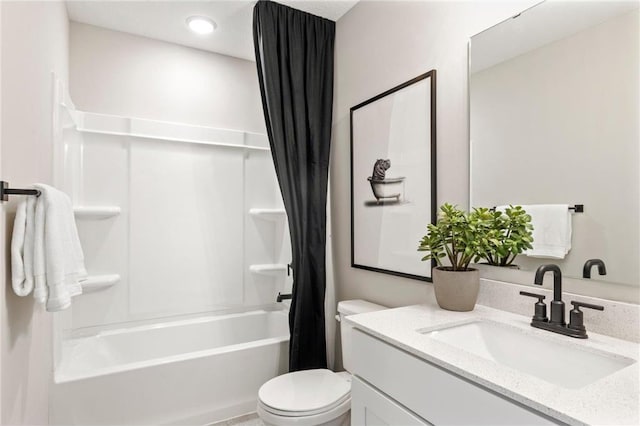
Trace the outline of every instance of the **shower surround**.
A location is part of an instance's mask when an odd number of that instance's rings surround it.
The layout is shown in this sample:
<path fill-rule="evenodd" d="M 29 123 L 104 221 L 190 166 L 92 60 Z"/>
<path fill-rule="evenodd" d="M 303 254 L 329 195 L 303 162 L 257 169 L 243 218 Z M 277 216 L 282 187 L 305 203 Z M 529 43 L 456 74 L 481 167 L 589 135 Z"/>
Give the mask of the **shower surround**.
<path fill-rule="evenodd" d="M 54 322 L 54 374 L 50 405 L 53 424 L 104 424 L 109 423 L 168 424 L 194 421 L 208 423 L 254 411 L 258 387 L 270 378 L 287 371 L 289 335 L 285 305 L 274 303 L 278 292 L 288 292 L 290 284 L 285 268 L 290 259 L 288 229 L 266 136 L 254 133 L 77 111 L 61 84 L 56 82 L 56 148 L 58 183 L 72 198 L 90 279 L 70 310 L 56 315 Z"/>

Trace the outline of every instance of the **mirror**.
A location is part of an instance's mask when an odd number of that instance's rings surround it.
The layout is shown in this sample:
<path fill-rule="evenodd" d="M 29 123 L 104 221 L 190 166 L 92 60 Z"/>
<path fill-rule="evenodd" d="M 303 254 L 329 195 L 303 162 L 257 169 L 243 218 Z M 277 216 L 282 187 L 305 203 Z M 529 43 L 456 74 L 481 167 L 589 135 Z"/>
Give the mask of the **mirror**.
<path fill-rule="evenodd" d="M 562 260 L 518 256 L 516 262 L 521 270 L 530 271 L 545 263 L 558 263 L 565 276 L 582 278 L 584 261 L 595 258 L 605 261 L 607 274 L 600 277 L 596 266 L 592 270 L 589 286 L 595 280 L 634 286 L 640 285 L 639 154 L 639 15 L 637 2 L 548 2 L 537 5 L 471 38 L 469 55 L 471 206 L 550 204 L 584 205 L 584 213 L 572 213 L 572 234 L 571 249 Z M 489 279 L 498 267 L 487 267 Z"/>

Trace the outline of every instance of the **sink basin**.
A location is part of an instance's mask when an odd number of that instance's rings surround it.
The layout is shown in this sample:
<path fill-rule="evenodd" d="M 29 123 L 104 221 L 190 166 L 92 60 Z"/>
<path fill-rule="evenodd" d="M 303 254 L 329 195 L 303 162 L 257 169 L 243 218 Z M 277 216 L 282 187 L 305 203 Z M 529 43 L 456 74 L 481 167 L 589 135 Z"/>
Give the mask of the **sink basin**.
<path fill-rule="evenodd" d="M 587 385 L 616 372 L 636 362 L 632 359 L 605 352 L 582 348 L 576 345 L 558 343 L 523 331 L 517 328 L 496 322 L 481 320 L 434 330 L 419 330 L 419 332 L 431 338 L 524 373 L 529 374 L 551 383 L 570 389 L 576 389 Z"/>

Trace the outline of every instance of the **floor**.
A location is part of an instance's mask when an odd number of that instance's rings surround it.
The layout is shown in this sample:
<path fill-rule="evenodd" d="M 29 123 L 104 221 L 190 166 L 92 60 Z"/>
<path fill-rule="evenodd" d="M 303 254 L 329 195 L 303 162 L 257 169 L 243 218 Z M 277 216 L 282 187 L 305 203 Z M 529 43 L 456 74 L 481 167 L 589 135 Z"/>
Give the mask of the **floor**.
<path fill-rule="evenodd" d="M 215 423 L 209 426 L 264 426 L 264 424 L 259 418 L 256 413 L 249 414 L 238 417 Z"/>

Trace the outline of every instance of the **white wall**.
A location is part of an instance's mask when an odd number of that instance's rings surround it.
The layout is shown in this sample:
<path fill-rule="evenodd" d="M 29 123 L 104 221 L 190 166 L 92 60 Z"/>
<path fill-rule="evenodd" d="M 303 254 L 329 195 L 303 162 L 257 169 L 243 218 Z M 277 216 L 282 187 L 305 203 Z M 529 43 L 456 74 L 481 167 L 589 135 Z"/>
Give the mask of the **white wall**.
<path fill-rule="evenodd" d="M 55 71 L 66 82 L 68 71 L 68 21 L 64 4 L 59 2 L 1 2 L 1 55 L 2 59 L 1 92 L 1 162 L 2 177 L 16 187 L 38 182 L 51 183 L 53 178 L 52 161 L 52 96 L 51 71 Z M 0 293 L 1 375 L 1 424 L 48 424 L 48 394 L 51 369 L 51 316 L 30 297 L 20 298 L 14 295 L 11 289 L 8 264 L 9 241 L 17 199 L 1 206 L 0 226 L 2 239 L 1 274 L 4 289 Z"/>
<path fill-rule="evenodd" d="M 580 277 L 585 259 L 602 258 L 607 266 L 606 281 L 640 285 L 640 268 L 637 263 L 640 253 L 637 242 L 640 236 L 637 193 L 640 189 L 638 165 L 639 82 L 638 78 L 639 14 L 634 10 L 471 75 L 471 102 L 473 154 L 472 162 L 473 178 L 472 201 L 475 206 L 492 206 L 510 204 L 585 203 L 585 213 L 573 215 L 572 249 L 563 260 L 554 260 L 566 275 Z M 549 259 L 534 259 L 521 256 L 514 262 L 527 270 L 534 270 Z"/>
<path fill-rule="evenodd" d="M 264 133 L 265 129 L 255 62 L 248 61 L 146 38 L 72 22 L 70 26 L 70 95 L 78 109 L 94 112 L 256 132 Z"/>
<path fill-rule="evenodd" d="M 6 242 L 5 238 L 6 232 L 6 216 L 4 206 L 0 207 L 0 245 L 2 254 L 0 257 L 0 278 L 6 287 L 7 281 L 6 275 L 7 273 L 7 264 L 8 264 L 5 252 L 6 250 Z M 2 95 L 2 86 L 1 82 L 2 78 L 2 57 L 1 53 L 2 37 L 1 25 L 2 19 L 2 8 L 0 5 L 0 176 L 3 176 L 2 161 L 2 107 L 1 103 Z M 4 330 L 0 329 L 0 423 L 2 420 L 2 398 L 3 394 L 2 389 L 3 377 L 4 375 L 2 371 L 3 350 L 4 346 L 3 344 Z M 4 318 L 4 299 L 1 295 L 0 298 L 3 302 L 0 305 L 0 317 Z"/>
<path fill-rule="evenodd" d="M 0 209 L 0 245 L 2 254 L 0 257 L 0 281 L 2 279 L 5 287 L 8 281 L 6 277 L 8 264 L 6 254 L 5 255 L 7 240 L 5 240 L 6 230 L 6 215 L 4 207 L 3 205 Z M 1 24 L 2 20 L 2 11 L 3 9 L 0 5 L 0 176 L 3 176 L 2 161 L 2 107 L 1 103 L 2 95 L 2 86 L 1 82 L 2 78 L 2 56 L 1 52 L 2 38 Z M 3 407 L 2 400 L 3 393 L 2 390 L 3 377 L 4 375 L 2 370 L 3 352 L 4 347 L 3 340 L 5 331 L 0 326 L 0 423 L 2 420 Z M 4 301 L 4 297 L 0 296 L 0 300 L 3 301 L 0 305 L 0 318 L 4 318 Z M 1 200 L 0 205 L 2 205 Z"/>
<path fill-rule="evenodd" d="M 388 306 L 396 306 L 419 303 L 427 298 L 427 285 L 419 281 L 351 268 L 350 263 L 350 205 L 349 108 L 394 86 L 432 69 L 437 69 L 437 135 L 438 205 L 446 201 L 467 207 L 468 199 L 469 175 L 467 73 L 467 45 L 470 37 L 486 28 L 523 10 L 538 1 L 468 2 L 432 2 L 361 1 L 337 22 L 335 62 L 334 118 L 331 174 L 332 192 L 332 213 L 337 294 L 337 300 L 362 298 Z M 425 229 L 429 219 L 425 217 Z"/>

